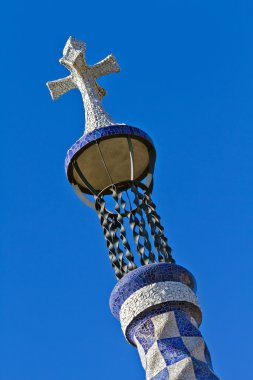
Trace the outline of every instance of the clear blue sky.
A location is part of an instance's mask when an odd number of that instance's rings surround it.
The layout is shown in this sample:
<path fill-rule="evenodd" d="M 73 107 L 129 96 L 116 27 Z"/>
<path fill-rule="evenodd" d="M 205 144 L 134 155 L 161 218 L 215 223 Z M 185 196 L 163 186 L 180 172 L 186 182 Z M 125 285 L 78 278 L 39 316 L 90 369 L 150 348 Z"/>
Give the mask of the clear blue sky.
<path fill-rule="evenodd" d="M 1 192 L 0 323 L 0 380 L 74 380 L 89 379 L 142 380 L 144 376 L 137 351 L 125 342 L 118 323 L 110 314 L 108 300 L 116 281 L 108 259 L 106 247 L 96 214 L 77 199 L 65 177 L 64 162 L 66 150 L 82 135 L 84 118 L 80 94 L 75 90 L 53 103 L 44 82 L 65 76 L 67 72 L 58 62 L 67 38 L 72 35 L 87 42 L 87 60 L 91 65 L 113 51 L 123 72 L 103 78 L 100 82 L 109 92 L 103 103 L 115 120 L 142 128 L 153 137 L 157 150 L 154 197 L 177 262 L 192 271 L 197 279 L 204 320 L 201 328 L 211 351 L 215 370 L 223 380 L 252 379 L 252 335 L 253 197 L 253 127 L 253 5 L 252 1 L 196 1 L 78 1 L 16 1 L 1 4 L 1 62 L 2 68 L 1 91 L 1 135 L 2 176 Z"/>

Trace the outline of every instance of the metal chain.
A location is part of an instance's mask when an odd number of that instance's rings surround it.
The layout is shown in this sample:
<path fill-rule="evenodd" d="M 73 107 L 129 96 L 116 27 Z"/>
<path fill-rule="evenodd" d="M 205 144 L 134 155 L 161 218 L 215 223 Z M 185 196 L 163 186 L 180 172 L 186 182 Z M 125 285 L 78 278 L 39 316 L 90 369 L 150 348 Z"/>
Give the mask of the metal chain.
<path fill-rule="evenodd" d="M 151 234 L 152 238 L 153 237 L 155 249 L 156 249 L 158 257 L 158 262 L 161 262 L 165 261 L 162 249 L 162 242 L 159 233 L 157 233 L 157 227 L 155 222 L 157 221 L 155 219 L 152 215 L 149 207 L 148 207 L 146 203 L 146 199 L 145 198 L 144 207 L 144 208 L 148 223 L 150 228 Z"/>
<path fill-rule="evenodd" d="M 143 217 L 143 210 L 141 206 L 142 194 L 138 190 L 135 184 L 133 182 L 131 189 L 134 195 L 134 202 L 136 209 L 134 213 L 132 214 L 133 216 L 130 226 L 132 227 L 133 235 L 137 245 L 137 249 L 140 256 L 140 260 L 142 265 L 146 265 L 150 263 L 155 263 L 155 256 L 152 250 L 152 247 L 149 240 L 149 236 L 146 227 L 145 219 Z M 141 237 L 143 241 L 142 245 L 140 241 Z M 148 254 L 146 256 L 146 250 Z"/>
<path fill-rule="evenodd" d="M 103 195 L 96 196 L 96 207 L 106 242 L 109 253 L 109 257 L 117 278 L 120 279 L 128 272 L 135 269 L 137 267 L 134 261 L 134 256 L 127 238 L 127 231 L 125 225 L 127 219 L 131 228 L 137 251 L 140 257 L 140 264 L 145 265 L 157 262 L 165 262 L 174 263 L 175 261 L 171 255 L 171 249 L 164 234 L 164 229 L 160 221 L 160 216 L 157 214 L 156 207 L 151 198 L 150 194 L 145 188 L 142 194 L 143 187 L 133 182 L 130 189 L 133 197 L 132 202 L 126 189 L 126 194 L 129 204 L 129 211 L 123 195 L 124 190 L 120 190 L 115 184 L 109 188 L 111 196 L 115 203 L 114 208 L 115 213 L 109 212 L 106 208 L 105 200 Z M 150 229 L 151 235 L 154 241 L 154 246 L 157 252 L 157 261 L 153 251 L 149 236 L 146 227 L 146 221 Z"/>
<path fill-rule="evenodd" d="M 125 249 L 125 256 L 128 261 L 127 268 L 128 270 L 132 270 L 136 268 L 136 266 L 134 262 L 134 257 L 131 251 L 130 245 L 127 239 L 126 234 L 126 230 L 124 226 L 124 222 L 122 214 L 124 214 L 125 201 L 122 198 L 122 191 L 118 191 L 118 190 L 114 184 L 112 187 L 112 198 L 113 198 L 115 202 L 115 206 L 114 208 L 117 214 L 116 215 L 119 231 L 120 229 L 120 238 Z M 121 206 L 122 204 L 122 208 L 123 212 L 121 212 Z"/>
<path fill-rule="evenodd" d="M 118 225 L 117 221 L 114 221 L 114 223 L 112 223 L 111 227 L 110 227 L 112 239 L 117 255 L 122 273 L 123 276 L 126 272 L 127 274 L 127 265 L 124 260 L 124 252 L 121 248 L 121 240 L 119 236 L 118 235 Z"/>
<path fill-rule="evenodd" d="M 102 226 L 104 235 L 109 253 L 109 257 L 113 268 L 114 268 L 115 274 L 118 279 L 122 278 L 123 274 L 122 267 L 122 263 L 120 263 L 120 259 L 122 262 L 122 257 L 121 252 L 118 251 L 119 255 L 118 254 L 119 258 L 118 260 L 116 250 L 118 248 L 116 236 L 115 231 L 116 229 L 113 222 L 110 219 L 109 214 L 105 207 L 105 202 L 103 198 L 102 197 L 98 198 L 97 196 L 96 200 L 97 210 L 101 225 Z M 116 248 L 115 250 L 115 246 L 116 244 Z"/>
<path fill-rule="evenodd" d="M 118 199 L 120 208 L 121 206 L 122 211 L 122 215 L 126 216 L 129 220 L 130 215 L 132 214 L 131 210 L 132 210 L 130 201 L 129 204 L 130 208 L 129 212 L 126 208 L 126 205 L 127 203 L 124 198 L 123 195 L 123 191 L 121 191 L 120 193 L 119 191 L 119 195 Z M 128 261 L 128 266 L 127 264 L 128 271 L 130 271 L 136 269 L 137 267 L 134 261 L 134 256 L 130 248 L 128 249 L 130 250 L 126 250 L 126 252 L 125 256 Z M 123 224 L 123 218 L 122 220 L 122 226 Z M 128 198 L 128 193 L 127 196 Z M 129 198 L 128 199 L 129 201 Z M 125 236 L 126 238 L 126 235 Z"/>
<path fill-rule="evenodd" d="M 146 213 L 149 225 L 150 225 L 151 233 L 154 240 L 154 244 L 157 250 L 158 254 L 158 258 L 159 262 L 162 261 L 166 262 L 175 263 L 175 260 L 173 259 L 171 254 L 172 250 L 168 244 L 167 239 L 164 234 L 164 229 L 160 222 L 160 218 L 161 219 L 156 210 L 156 206 L 153 202 L 151 198 L 150 194 L 146 193 L 144 197 L 145 198 L 144 203 L 146 207 Z"/>

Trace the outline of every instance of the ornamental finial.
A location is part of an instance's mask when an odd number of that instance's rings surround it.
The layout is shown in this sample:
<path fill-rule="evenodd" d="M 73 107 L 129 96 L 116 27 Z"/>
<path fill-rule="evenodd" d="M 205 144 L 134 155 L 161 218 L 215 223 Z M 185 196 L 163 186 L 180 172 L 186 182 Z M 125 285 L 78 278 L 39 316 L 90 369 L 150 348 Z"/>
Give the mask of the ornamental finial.
<path fill-rule="evenodd" d="M 97 212 L 106 243 L 111 264 L 119 281 L 112 293 L 110 301 L 111 310 L 114 316 L 119 319 L 126 339 L 137 348 L 148 380 L 184 380 L 195 380 L 199 379 L 219 380 L 213 371 L 209 351 L 199 330 L 202 316 L 196 295 L 196 283 L 192 274 L 181 266 L 175 264 L 168 241 L 152 198 L 153 178 L 156 156 L 155 147 L 150 137 L 141 129 L 125 124 L 114 124 L 99 102 L 106 93 L 96 82 L 97 77 L 119 71 L 118 64 L 112 54 L 94 66 L 87 66 L 85 59 L 85 44 L 71 37 L 65 47 L 60 62 L 71 72 L 68 77 L 47 83 L 54 100 L 71 89 L 78 88 L 82 94 L 86 115 L 86 125 L 85 132 L 68 150 L 65 161 L 65 167 L 67 178 L 80 199 Z"/>
<path fill-rule="evenodd" d="M 103 60 L 92 66 L 87 65 L 85 58 L 85 53 L 86 47 L 85 43 L 70 36 L 64 48 L 62 57 L 59 62 L 69 70 L 71 74 L 64 78 L 53 81 L 47 82 L 52 98 L 55 100 L 70 90 L 77 88 L 80 90 L 84 104 L 86 125 L 85 126 L 85 134 L 99 128 L 109 126 L 115 124 L 109 115 L 105 110 L 101 103 L 101 99 L 106 95 L 106 91 L 96 83 L 97 78 L 112 73 L 120 72 L 119 66 L 115 58 L 112 54 L 108 56 Z"/>

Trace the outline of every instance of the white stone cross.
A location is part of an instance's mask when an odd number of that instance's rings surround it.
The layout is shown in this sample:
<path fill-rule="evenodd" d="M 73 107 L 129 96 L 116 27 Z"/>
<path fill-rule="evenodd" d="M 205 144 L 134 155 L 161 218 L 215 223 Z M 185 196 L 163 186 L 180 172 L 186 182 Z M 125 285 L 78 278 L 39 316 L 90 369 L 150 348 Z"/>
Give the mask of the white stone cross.
<path fill-rule="evenodd" d="M 86 46 L 84 42 L 79 41 L 72 37 L 70 37 L 67 42 L 63 51 L 63 56 L 59 62 L 67 68 L 71 73 L 69 76 L 58 80 L 48 82 L 47 85 L 54 100 L 58 99 L 62 95 L 72 89 L 77 88 L 80 90 L 83 99 L 85 111 L 85 118 L 86 122 L 85 133 L 89 133 L 95 129 L 115 124 L 109 115 L 105 110 L 101 104 L 101 99 L 106 95 L 106 91 L 102 87 L 97 84 L 96 79 L 101 76 L 120 71 L 119 66 L 114 56 L 110 55 L 98 63 L 92 66 L 87 65 L 85 58 L 85 54 Z"/>

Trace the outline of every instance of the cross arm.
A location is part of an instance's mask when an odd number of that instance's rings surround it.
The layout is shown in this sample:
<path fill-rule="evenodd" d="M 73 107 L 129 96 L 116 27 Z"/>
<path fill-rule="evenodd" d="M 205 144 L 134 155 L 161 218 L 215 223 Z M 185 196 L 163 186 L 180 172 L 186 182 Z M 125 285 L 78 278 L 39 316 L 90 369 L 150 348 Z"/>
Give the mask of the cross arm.
<path fill-rule="evenodd" d="M 102 100 L 103 97 L 107 94 L 106 90 L 102 87 L 95 81 L 95 89 L 97 93 L 100 100 Z"/>
<path fill-rule="evenodd" d="M 100 78 L 98 77 L 103 76 L 111 73 L 115 73 L 120 71 L 120 68 L 117 62 L 115 57 L 111 54 L 101 61 L 93 66 L 92 67 L 92 71 L 95 78 Z"/>
<path fill-rule="evenodd" d="M 49 89 L 52 99 L 55 100 L 59 98 L 60 96 L 73 89 L 76 88 L 76 84 L 73 81 L 71 75 L 70 76 L 60 79 L 53 81 L 47 82 L 47 85 Z"/>

